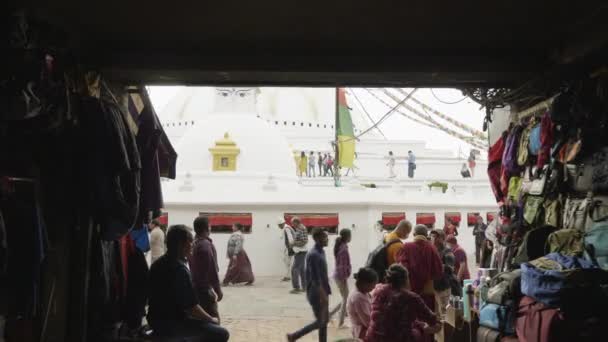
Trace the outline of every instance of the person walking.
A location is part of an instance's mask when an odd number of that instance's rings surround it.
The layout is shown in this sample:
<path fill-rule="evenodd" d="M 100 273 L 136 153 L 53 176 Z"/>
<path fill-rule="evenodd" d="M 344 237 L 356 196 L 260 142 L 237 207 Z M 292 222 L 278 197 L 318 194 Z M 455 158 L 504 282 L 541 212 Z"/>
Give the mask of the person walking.
<path fill-rule="evenodd" d="M 222 283 L 225 286 L 232 284 L 240 284 L 245 283 L 245 285 L 252 285 L 255 279 L 250 261 L 244 247 L 243 225 L 239 223 L 235 223 L 233 226 L 233 233 L 228 240 L 227 249 L 227 257 L 230 261 L 226 274 Z"/>
<path fill-rule="evenodd" d="M 431 336 L 441 330 L 441 325 L 438 318 L 425 303 L 419 295 L 409 290 L 409 271 L 400 264 L 394 264 L 389 267 L 386 277 L 387 283 L 378 285 L 373 293 L 371 320 L 365 339 L 366 342 L 413 341 L 421 341 L 423 336 Z"/>
<path fill-rule="evenodd" d="M 414 174 L 417 166 L 416 165 L 416 157 L 414 153 L 410 150 L 409 152 L 408 150 L 408 177 L 410 178 L 414 178 Z"/>
<path fill-rule="evenodd" d="M 318 342 L 327 342 L 327 326 L 329 318 L 329 309 L 328 305 L 331 292 L 329 283 L 326 258 L 324 249 L 328 244 L 328 235 L 324 230 L 316 228 L 313 232 L 313 238 L 315 242 L 315 246 L 306 254 L 306 289 L 307 299 L 312 308 L 313 313 L 315 317 L 315 321 L 295 332 L 287 335 L 288 342 L 293 342 L 313 331 L 318 329 Z"/>
<path fill-rule="evenodd" d="M 372 268 L 360 268 L 358 272 L 353 276 L 356 280 L 355 286 L 355 290 L 349 295 L 347 303 L 347 310 L 351 325 L 351 330 L 353 338 L 361 340 L 364 340 L 370 323 L 371 317 L 372 298 L 370 293 L 375 287 L 378 281 L 378 275 Z"/>
<path fill-rule="evenodd" d="M 407 239 L 412 230 L 412 226 L 410 222 L 406 220 L 401 220 L 393 231 L 385 236 L 384 243 L 387 244 L 393 241 L 399 241 L 389 245 L 387 248 L 387 265 L 393 265 L 397 260 L 397 256 L 403 245 L 401 241 Z"/>
<path fill-rule="evenodd" d="M 302 151 L 300 156 L 299 163 L 299 167 L 298 172 L 299 170 L 299 176 L 302 177 L 306 176 L 307 174 L 308 158 L 307 160 L 306 153 L 303 151 Z"/>
<path fill-rule="evenodd" d="M 295 253 L 295 252 L 290 242 L 289 235 L 293 241 L 293 228 L 286 224 L 285 218 L 280 218 L 277 222 L 278 227 L 281 231 L 281 236 L 280 236 L 284 246 L 283 251 L 283 260 L 285 267 L 285 271 L 284 276 L 281 281 L 286 282 L 291 280 L 291 267 Z"/>
<path fill-rule="evenodd" d="M 443 272 L 442 261 L 436 249 L 427 237 L 428 233 L 428 228 L 424 225 L 420 224 L 415 226 L 414 231 L 414 241 L 404 243 L 397 256 L 397 261 L 409 271 L 409 275 L 410 289 L 421 297 L 429 308 L 435 309 L 435 294 L 433 286 L 433 281 L 441 277 Z"/>
<path fill-rule="evenodd" d="M 474 177 L 475 173 L 476 161 L 476 155 L 474 151 L 475 150 L 471 150 L 468 159 L 468 166 L 470 170 L 471 176 L 472 177 Z"/>
<path fill-rule="evenodd" d="M 324 176 L 323 170 L 324 162 L 324 157 L 321 152 L 318 152 L 317 160 L 319 171 L 319 173 L 318 173 L 320 177 L 323 176 Z"/>
<path fill-rule="evenodd" d="M 219 320 L 218 302 L 222 301 L 223 293 L 220 284 L 218 271 L 219 272 L 216 249 L 210 236 L 210 232 L 208 218 L 200 216 L 193 221 L 194 230 L 196 234 L 192 253 L 189 258 L 189 263 L 193 284 L 201 307 L 208 313 Z"/>
<path fill-rule="evenodd" d="M 446 240 L 447 247 L 451 250 L 454 255 L 455 259 L 454 269 L 456 276 L 458 280 L 461 285 L 465 279 L 470 279 L 470 275 L 467 262 L 467 258 L 466 253 L 463 248 L 459 246 L 456 237 L 449 235 Z"/>
<path fill-rule="evenodd" d="M 151 263 L 153 263 L 165 253 L 165 233 L 162 231 L 160 223 L 158 220 L 152 220 L 149 225 L 150 239 L 150 247 Z"/>
<path fill-rule="evenodd" d="M 316 159 L 313 151 L 311 151 L 308 160 L 308 177 L 316 177 Z"/>
<path fill-rule="evenodd" d="M 343 327 L 347 311 L 347 302 L 349 294 L 348 281 L 350 277 L 352 270 L 348 245 L 350 242 L 352 237 L 351 230 L 346 228 L 341 230 L 339 234 L 340 236 L 336 238 L 334 248 L 335 266 L 334 279 L 342 297 L 342 301 L 340 305 L 340 313 L 338 327 Z"/>
<path fill-rule="evenodd" d="M 308 232 L 306 228 L 298 217 L 293 217 L 291 221 L 293 228 L 286 226 L 287 237 L 289 246 L 293 249 L 294 253 L 293 261 L 291 271 L 291 279 L 293 288 L 289 293 L 296 294 L 302 292 L 306 288 L 305 271 L 305 262 L 308 249 L 307 250 L 308 238 Z"/>
<path fill-rule="evenodd" d="M 471 173 L 466 163 L 463 163 L 461 169 L 460 173 L 463 178 L 471 178 Z"/>
<path fill-rule="evenodd" d="M 333 169 L 334 161 L 331 155 L 332 154 L 327 154 L 326 162 L 327 174 L 328 175 L 334 176 L 334 171 Z"/>
<path fill-rule="evenodd" d="M 485 239 L 485 233 L 487 226 L 483 221 L 483 217 L 479 215 L 476 218 L 476 222 L 474 226 L 472 234 L 474 235 L 475 239 L 475 261 L 478 266 L 480 265 L 482 247 L 483 247 Z"/>
<path fill-rule="evenodd" d="M 169 228 L 167 235 L 167 252 L 152 264 L 150 272 L 150 290 L 149 295 L 148 322 L 154 331 L 155 337 L 164 338 L 197 338 L 201 340 L 213 342 L 224 342 L 229 340 L 229 332 L 219 325 L 219 320 L 205 311 L 199 304 L 192 280 L 191 274 L 186 263 L 188 258 L 192 252 L 193 237 L 189 228 L 183 225 L 176 225 Z"/>
<path fill-rule="evenodd" d="M 389 151 L 388 154 L 388 158 L 389 160 L 387 164 L 386 165 L 388 166 L 389 170 L 389 178 L 395 178 L 396 176 L 394 168 L 396 163 L 396 161 L 392 151 Z"/>

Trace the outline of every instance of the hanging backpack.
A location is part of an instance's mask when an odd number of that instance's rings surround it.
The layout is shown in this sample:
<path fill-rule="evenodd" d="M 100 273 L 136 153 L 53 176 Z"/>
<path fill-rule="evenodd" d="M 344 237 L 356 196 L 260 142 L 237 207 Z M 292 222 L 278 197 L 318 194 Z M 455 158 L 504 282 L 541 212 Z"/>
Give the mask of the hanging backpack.
<path fill-rule="evenodd" d="M 593 154 L 592 159 L 592 187 L 594 194 L 608 194 L 608 147 L 604 147 L 603 149 Z"/>
<path fill-rule="evenodd" d="M 552 199 L 546 198 L 543 204 L 544 210 L 544 224 L 547 225 L 559 228 L 561 228 L 562 221 L 561 216 L 562 208 L 561 199 L 559 196 L 558 198 Z"/>
<path fill-rule="evenodd" d="M 508 194 L 508 198 L 514 201 L 518 201 L 520 196 L 520 191 L 521 193 L 523 178 L 514 176 L 509 179 Z"/>
<path fill-rule="evenodd" d="M 395 243 L 401 243 L 401 240 L 395 239 L 380 245 L 369 254 L 366 264 L 366 267 L 373 269 L 377 274 L 380 281 L 383 282 L 385 278 L 387 271 L 390 265 L 388 265 L 388 247 Z"/>
<path fill-rule="evenodd" d="M 519 247 L 517 253 L 513 259 L 513 264 L 518 265 L 543 256 L 546 254 L 546 246 L 549 235 L 557 230 L 557 227 L 545 225 L 531 230 L 525 234 Z"/>
<path fill-rule="evenodd" d="M 580 230 L 572 229 L 561 229 L 549 234 L 547 241 L 547 252 L 552 253 L 558 253 L 569 256 L 581 256 L 584 251 L 584 244 L 583 242 L 584 238 L 583 234 Z"/>
<path fill-rule="evenodd" d="M 568 340 L 563 338 L 566 331 L 564 324 L 566 320 L 564 313 L 557 308 L 549 307 L 531 297 L 525 296 L 520 299 L 516 322 L 516 332 L 521 342 L 545 342 L 566 341 Z"/>
<path fill-rule="evenodd" d="M 593 287 L 601 283 L 601 278 L 604 277 L 603 271 L 589 261 L 579 257 L 567 256 L 557 253 L 551 253 L 545 256 L 521 265 L 521 290 L 524 295 L 531 297 L 546 305 L 554 307 L 559 307 L 563 305 L 569 306 L 573 306 L 573 301 L 579 301 L 584 294 L 583 289 Z"/>
<path fill-rule="evenodd" d="M 585 233 L 584 238 L 585 257 L 603 269 L 608 271 L 608 221 L 595 222 L 589 231 Z"/>
<path fill-rule="evenodd" d="M 527 163 L 529 155 L 529 148 L 531 129 L 530 124 L 523 129 L 520 137 L 518 149 L 517 154 L 517 163 L 520 167 L 524 167 Z"/>
<path fill-rule="evenodd" d="M 584 231 L 588 223 L 587 220 L 589 210 L 591 203 L 591 199 L 589 198 L 580 199 L 572 198 L 568 197 L 564 205 L 562 227 L 569 229 L 576 229 L 580 231 Z"/>
<path fill-rule="evenodd" d="M 518 269 L 513 271 L 500 273 L 493 277 L 488 284 L 489 288 L 483 299 L 484 302 L 492 303 L 500 305 L 509 305 L 516 301 L 518 301 L 521 296 L 521 270 Z"/>
<path fill-rule="evenodd" d="M 526 223 L 531 226 L 534 226 L 538 221 L 541 216 L 542 210 L 542 206 L 544 198 L 540 196 L 534 196 L 528 195 L 525 199 L 524 212 L 523 216 Z"/>

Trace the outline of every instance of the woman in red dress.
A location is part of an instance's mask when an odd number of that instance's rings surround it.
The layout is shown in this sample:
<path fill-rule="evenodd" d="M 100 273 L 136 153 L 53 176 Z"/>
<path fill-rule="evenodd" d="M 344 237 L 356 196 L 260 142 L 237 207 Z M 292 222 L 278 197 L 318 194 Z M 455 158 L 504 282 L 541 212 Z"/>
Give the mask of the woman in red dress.
<path fill-rule="evenodd" d="M 243 225 L 239 223 L 233 224 L 233 233 L 229 239 L 227 250 L 227 256 L 230 261 L 223 283 L 224 287 L 231 284 L 240 284 L 245 283 L 245 285 L 251 285 L 254 281 L 254 277 L 250 260 L 244 248 L 244 238 L 242 233 L 244 229 Z"/>
<path fill-rule="evenodd" d="M 376 287 L 373 294 L 371 320 L 367 332 L 365 342 L 402 342 L 413 341 L 417 342 L 423 340 L 423 336 L 437 333 L 442 328 L 439 319 L 426 305 L 420 296 L 409 290 L 409 275 L 407 269 L 399 264 L 392 264 L 387 272 L 386 284 L 381 284 Z"/>

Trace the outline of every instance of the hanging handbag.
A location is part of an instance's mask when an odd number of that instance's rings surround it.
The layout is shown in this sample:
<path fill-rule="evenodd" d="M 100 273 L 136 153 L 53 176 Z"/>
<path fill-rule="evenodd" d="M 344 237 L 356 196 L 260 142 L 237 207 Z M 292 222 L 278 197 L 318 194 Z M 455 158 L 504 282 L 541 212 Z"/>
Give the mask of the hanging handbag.
<path fill-rule="evenodd" d="M 544 168 L 544 170 L 540 172 L 540 175 L 536 178 L 531 181 L 530 189 L 529 190 L 529 194 L 537 196 L 543 195 L 545 186 L 547 179 L 547 174 L 550 170 L 548 168 Z"/>
<path fill-rule="evenodd" d="M 513 200 L 517 201 L 519 199 L 520 193 L 522 186 L 522 178 L 520 177 L 515 177 L 515 176 L 510 178 L 509 182 L 508 191 L 508 197 Z"/>
<path fill-rule="evenodd" d="M 561 197 L 554 199 L 546 199 L 543 204 L 544 210 L 544 224 L 560 228 L 562 224 L 561 215 L 562 208 Z"/>
<path fill-rule="evenodd" d="M 527 196 L 525 200 L 524 211 L 524 218 L 525 222 L 529 225 L 534 225 L 537 221 L 544 199 L 543 197 L 537 196 Z"/>
<path fill-rule="evenodd" d="M 564 174 L 565 182 L 569 190 L 580 193 L 586 193 L 592 190 L 593 186 L 593 167 L 591 162 L 592 161 L 588 160 L 578 164 L 566 164 Z"/>
<path fill-rule="evenodd" d="M 592 175 L 592 187 L 594 194 L 608 194 L 608 147 L 604 147 L 603 149 L 593 154 L 591 163 L 593 168 Z"/>
<path fill-rule="evenodd" d="M 587 221 L 588 212 L 591 200 L 589 197 L 582 199 L 569 198 L 566 199 L 563 214 L 562 227 L 568 229 L 575 229 L 580 231 L 584 231 L 586 227 Z"/>

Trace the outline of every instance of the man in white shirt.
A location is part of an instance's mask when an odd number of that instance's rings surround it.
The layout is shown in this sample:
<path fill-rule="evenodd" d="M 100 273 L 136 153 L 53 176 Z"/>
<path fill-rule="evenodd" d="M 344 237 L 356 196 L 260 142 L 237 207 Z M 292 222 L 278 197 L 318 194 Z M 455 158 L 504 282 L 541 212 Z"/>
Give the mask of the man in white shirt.
<path fill-rule="evenodd" d="M 160 226 L 160 222 L 157 220 L 152 220 L 148 226 L 150 234 L 150 243 L 151 263 L 153 263 L 165 253 L 165 235 Z"/>
<path fill-rule="evenodd" d="M 285 271 L 284 276 L 282 279 L 283 283 L 291 280 L 291 267 L 295 253 L 289 241 L 293 239 L 294 232 L 291 226 L 287 225 L 284 218 L 277 219 L 277 224 L 281 232 L 281 239 L 283 247 L 283 260 L 285 267 Z"/>

